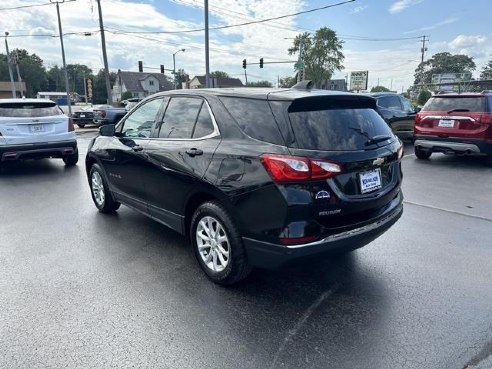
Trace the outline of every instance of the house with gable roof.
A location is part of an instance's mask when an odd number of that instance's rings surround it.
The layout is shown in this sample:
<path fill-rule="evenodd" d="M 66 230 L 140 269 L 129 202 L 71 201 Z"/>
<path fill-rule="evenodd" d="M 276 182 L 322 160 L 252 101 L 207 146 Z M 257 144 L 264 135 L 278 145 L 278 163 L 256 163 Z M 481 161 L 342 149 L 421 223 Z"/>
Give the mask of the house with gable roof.
<path fill-rule="evenodd" d="M 173 84 L 163 73 L 133 72 L 119 70 L 117 74 L 115 83 L 112 90 L 113 101 L 121 101 L 122 94 L 128 91 L 132 93 L 132 97 L 137 98 L 144 98 L 148 96 L 161 91 L 165 91 L 173 89 Z"/>

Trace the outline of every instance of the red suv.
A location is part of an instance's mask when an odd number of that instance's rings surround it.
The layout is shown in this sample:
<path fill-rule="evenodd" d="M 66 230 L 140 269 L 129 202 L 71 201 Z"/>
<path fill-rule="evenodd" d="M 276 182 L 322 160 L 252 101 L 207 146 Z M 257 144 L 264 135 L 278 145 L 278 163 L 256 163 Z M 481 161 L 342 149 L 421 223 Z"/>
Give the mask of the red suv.
<path fill-rule="evenodd" d="M 479 93 L 457 93 L 437 95 L 431 97 L 422 109 L 416 116 L 414 132 L 415 142 L 415 155 L 420 159 L 428 159 L 434 151 L 446 154 L 471 155 L 487 155 L 487 164 L 492 164 L 492 91 Z"/>

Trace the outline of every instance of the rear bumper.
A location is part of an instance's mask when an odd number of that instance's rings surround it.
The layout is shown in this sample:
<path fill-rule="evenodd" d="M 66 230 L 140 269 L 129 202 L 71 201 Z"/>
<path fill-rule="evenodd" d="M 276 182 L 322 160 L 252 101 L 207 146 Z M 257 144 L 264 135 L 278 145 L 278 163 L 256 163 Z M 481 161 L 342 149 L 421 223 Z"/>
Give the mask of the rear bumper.
<path fill-rule="evenodd" d="M 400 198 L 399 202 L 386 213 L 373 222 L 361 227 L 353 229 L 340 233 L 332 235 L 321 240 L 305 244 L 288 246 L 265 242 L 248 238 L 243 238 L 243 242 L 247 251 L 249 261 L 253 266 L 261 268 L 274 269 L 280 268 L 287 265 L 301 262 L 306 259 L 341 252 L 351 251 L 364 246 L 377 238 L 389 229 L 401 216 L 403 212 L 403 205 Z"/>
<path fill-rule="evenodd" d="M 54 158 L 62 158 L 77 151 L 77 143 L 75 139 L 70 141 L 65 141 L 45 143 L 26 144 L 18 145 L 10 145 L 0 146 L 0 161 L 4 162 L 7 161 L 30 159 L 36 159 L 53 157 Z"/>
<path fill-rule="evenodd" d="M 85 118 L 72 118 L 72 121 L 76 124 L 80 123 L 87 124 L 93 123 L 93 118 L 87 117 Z"/>
<path fill-rule="evenodd" d="M 419 135 L 415 135 L 415 139 L 414 146 L 422 149 L 434 152 L 451 153 L 466 155 L 479 155 L 481 154 L 492 155 L 492 143 L 484 140 L 452 138 L 428 137 Z"/>

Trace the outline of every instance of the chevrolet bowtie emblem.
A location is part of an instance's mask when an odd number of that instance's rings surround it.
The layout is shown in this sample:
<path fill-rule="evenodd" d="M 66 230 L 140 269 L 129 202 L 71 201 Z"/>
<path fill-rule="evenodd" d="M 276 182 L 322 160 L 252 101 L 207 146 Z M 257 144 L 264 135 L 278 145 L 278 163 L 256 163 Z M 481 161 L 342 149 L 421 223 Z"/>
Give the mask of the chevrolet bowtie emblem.
<path fill-rule="evenodd" d="M 383 164 L 385 160 L 384 158 L 378 158 L 373 161 L 373 165 L 375 165 L 379 166 Z"/>

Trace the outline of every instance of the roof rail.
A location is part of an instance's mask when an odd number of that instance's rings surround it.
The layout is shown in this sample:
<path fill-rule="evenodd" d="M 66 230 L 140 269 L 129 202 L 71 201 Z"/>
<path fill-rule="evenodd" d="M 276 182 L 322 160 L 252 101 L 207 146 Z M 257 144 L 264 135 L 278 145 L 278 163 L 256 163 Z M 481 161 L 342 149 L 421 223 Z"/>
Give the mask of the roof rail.
<path fill-rule="evenodd" d="M 296 89 L 304 90 L 311 89 L 314 87 L 314 83 L 310 80 L 304 80 L 297 83 L 291 88 Z"/>

